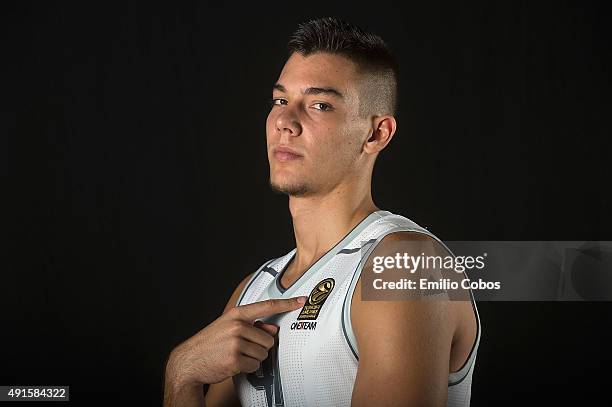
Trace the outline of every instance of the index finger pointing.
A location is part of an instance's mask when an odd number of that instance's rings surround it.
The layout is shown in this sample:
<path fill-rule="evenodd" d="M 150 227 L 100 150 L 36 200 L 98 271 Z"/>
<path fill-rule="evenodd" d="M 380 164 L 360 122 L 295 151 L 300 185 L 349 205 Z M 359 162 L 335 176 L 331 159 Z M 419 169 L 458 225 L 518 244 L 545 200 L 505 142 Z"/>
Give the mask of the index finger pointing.
<path fill-rule="evenodd" d="M 239 318 L 246 321 L 252 322 L 256 319 L 290 311 L 297 309 L 304 305 L 307 297 L 303 296 L 284 299 L 271 299 L 240 306 L 235 308 L 239 314 Z"/>

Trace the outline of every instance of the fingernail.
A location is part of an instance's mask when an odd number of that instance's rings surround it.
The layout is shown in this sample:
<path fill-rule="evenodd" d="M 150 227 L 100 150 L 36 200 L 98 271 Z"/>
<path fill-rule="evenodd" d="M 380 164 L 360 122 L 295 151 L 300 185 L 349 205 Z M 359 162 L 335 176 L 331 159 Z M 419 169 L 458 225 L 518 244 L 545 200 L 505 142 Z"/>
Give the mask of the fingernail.
<path fill-rule="evenodd" d="M 305 304 L 307 297 L 305 296 L 300 296 L 299 298 L 298 296 L 297 302 L 301 304 Z"/>

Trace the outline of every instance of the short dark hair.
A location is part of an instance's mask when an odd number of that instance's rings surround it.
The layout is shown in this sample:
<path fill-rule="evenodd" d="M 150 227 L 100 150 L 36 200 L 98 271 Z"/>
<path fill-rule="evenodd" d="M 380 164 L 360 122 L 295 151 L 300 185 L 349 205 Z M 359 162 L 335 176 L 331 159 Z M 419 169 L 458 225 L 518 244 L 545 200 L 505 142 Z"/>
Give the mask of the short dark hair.
<path fill-rule="evenodd" d="M 365 115 L 376 114 L 396 114 L 398 102 L 398 65 L 395 58 L 384 41 L 377 35 L 365 31 L 356 25 L 331 17 L 327 17 L 313 20 L 300 24 L 288 42 L 289 56 L 296 52 L 304 56 L 308 56 L 320 52 L 341 55 L 355 63 L 359 73 L 368 77 L 364 83 L 365 102 L 360 107 L 360 112 Z"/>

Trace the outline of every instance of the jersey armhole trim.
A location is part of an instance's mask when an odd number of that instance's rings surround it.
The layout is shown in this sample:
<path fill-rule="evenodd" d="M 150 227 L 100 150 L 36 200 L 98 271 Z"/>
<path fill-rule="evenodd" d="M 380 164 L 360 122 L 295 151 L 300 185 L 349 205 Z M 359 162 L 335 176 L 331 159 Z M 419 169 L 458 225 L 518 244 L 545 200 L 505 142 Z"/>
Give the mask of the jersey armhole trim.
<path fill-rule="evenodd" d="M 265 263 L 254 273 L 249 281 L 242 290 L 238 300 L 235 306 L 240 306 L 241 302 L 243 299 L 248 290 L 257 278 L 267 266 L 271 263 L 277 259 L 271 259 Z"/>
<path fill-rule="evenodd" d="M 476 325 L 477 331 L 476 338 L 473 344 L 467 359 L 463 366 L 457 371 L 449 373 L 449 378 L 448 387 L 453 386 L 461 383 L 465 379 L 467 378 L 469 374 L 475 363 L 476 356 L 480 341 L 481 335 L 481 326 L 479 314 L 476 305 L 475 298 L 471 289 L 470 290 L 470 300 L 476 319 Z M 468 275 L 464 273 L 467 276 Z"/>

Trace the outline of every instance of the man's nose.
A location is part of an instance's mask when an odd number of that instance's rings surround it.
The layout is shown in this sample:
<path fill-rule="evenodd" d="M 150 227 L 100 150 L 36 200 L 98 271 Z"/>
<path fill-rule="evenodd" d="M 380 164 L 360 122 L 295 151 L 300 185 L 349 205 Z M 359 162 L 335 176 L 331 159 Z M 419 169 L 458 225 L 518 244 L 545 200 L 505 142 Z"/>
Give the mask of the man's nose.
<path fill-rule="evenodd" d="M 281 113 L 277 116 L 276 123 L 276 128 L 278 132 L 282 135 L 286 134 L 292 136 L 297 136 L 301 134 L 302 129 L 297 115 L 293 108 L 285 107 Z"/>

